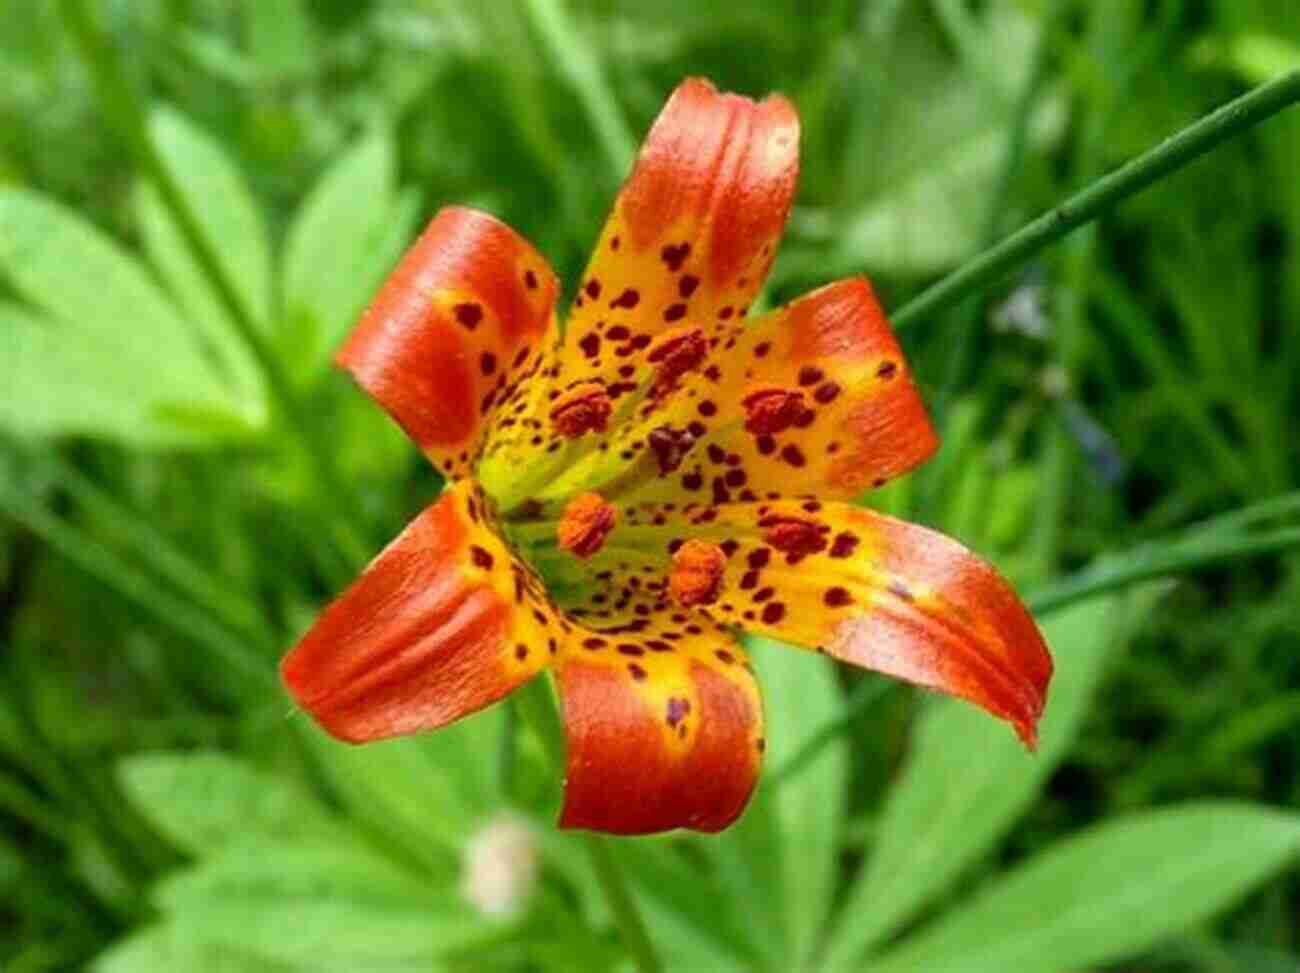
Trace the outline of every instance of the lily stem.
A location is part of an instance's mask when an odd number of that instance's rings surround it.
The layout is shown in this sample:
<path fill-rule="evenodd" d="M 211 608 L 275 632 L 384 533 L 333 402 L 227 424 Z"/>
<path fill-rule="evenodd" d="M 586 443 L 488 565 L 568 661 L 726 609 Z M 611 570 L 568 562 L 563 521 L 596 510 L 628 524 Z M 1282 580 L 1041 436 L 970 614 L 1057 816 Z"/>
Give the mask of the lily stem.
<path fill-rule="evenodd" d="M 107 118 L 118 131 L 171 214 L 181 234 L 241 340 L 256 361 L 282 417 L 296 434 L 303 450 L 319 478 L 329 501 L 337 507 L 336 517 L 329 518 L 334 539 L 345 556 L 355 564 L 365 563 L 370 548 L 360 529 L 359 507 L 349 501 L 352 492 L 334 461 L 332 451 L 303 408 L 284 367 L 225 266 L 149 136 L 144 110 L 105 33 L 95 24 L 84 0 L 61 0 L 62 16 L 95 82 Z"/>
<path fill-rule="evenodd" d="M 616 860 L 609 839 L 588 832 L 583 837 L 588 855 L 625 944 L 633 956 L 638 969 L 643 973 L 662 973 L 664 968 L 650 939 L 647 929 Z"/>
<path fill-rule="evenodd" d="M 982 291 L 1029 257 L 1096 218 L 1115 205 L 1183 167 L 1243 131 L 1300 102 L 1300 70 L 1295 70 L 1264 84 L 1206 116 L 1114 172 L 1103 177 L 945 277 L 891 315 L 894 326 L 900 330 L 953 307 L 969 295 Z"/>
<path fill-rule="evenodd" d="M 608 839 L 590 832 L 584 832 L 581 837 L 595 874 L 625 945 L 641 973 L 662 973 L 664 968 Z M 530 725 L 539 738 L 554 769 L 561 773 L 565 765 L 565 753 L 561 726 L 548 679 L 543 675 L 517 690 L 510 698 L 523 722 Z"/>

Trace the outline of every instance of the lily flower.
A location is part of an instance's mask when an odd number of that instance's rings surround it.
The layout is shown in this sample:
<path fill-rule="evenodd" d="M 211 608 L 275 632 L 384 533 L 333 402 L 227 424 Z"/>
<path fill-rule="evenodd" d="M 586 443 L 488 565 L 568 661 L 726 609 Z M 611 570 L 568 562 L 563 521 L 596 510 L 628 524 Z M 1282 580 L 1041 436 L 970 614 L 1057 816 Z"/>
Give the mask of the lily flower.
<path fill-rule="evenodd" d="M 563 330 L 556 317 L 557 278 L 533 246 L 492 216 L 460 207 L 441 210 L 403 258 L 336 357 L 338 362 L 396 420 L 447 478 L 446 491 L 381 552 L 284 658 L 281 676 L 298 703 L 339 740 L 365 742 L 436 728 L 479 710 L 549 669 L 555 674 L 568 746 L 562 825 L 630 835 L 683 827 L 717 832 L 738 817 L 753 790 L 766 741 L 759 690 L 738 633 L 762 634 L 975 703 L 1007 721 L 1032 748 L 1052 668 L 1047 648 L 1023 604 L 996 571 L 949 538 L 848 502 L 919 465 L 937 448 L 937 438 L 895 337 L 866 279 L 841 280 L 752 319 L 746 315 L 772 263 L 797 184 L 799 120 L 793 104 L 778 95 L 756 102 L 689 79 L 674 92 L 654 124 L 599 240 Z"/>

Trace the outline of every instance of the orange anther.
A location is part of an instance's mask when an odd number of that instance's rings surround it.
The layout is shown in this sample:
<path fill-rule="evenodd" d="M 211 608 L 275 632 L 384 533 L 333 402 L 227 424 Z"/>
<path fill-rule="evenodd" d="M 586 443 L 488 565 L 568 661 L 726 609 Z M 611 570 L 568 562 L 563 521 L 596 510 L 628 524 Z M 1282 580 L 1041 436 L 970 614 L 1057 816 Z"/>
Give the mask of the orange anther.
<path fill-rule="evenodd" d="M 556 432 L 567 438 L 575 438 L 592 431 L 605 432 L 612 409 L 612 404 L 603 386 L 595 382 L 582 382 L 567 390 L 556 399 L 550 411 L 550 417 Z"/>
<path fill-rule="evenodd" d="M 559 547 L 582 559 L 592 556 L 602 547 L 608 535 L 617 522 L 617 509 L 597 493 L 591 492 L 576 496 L 566 507 L 557 527 L 557 539 Z"/>
<path fill-rule="evenodd" d="M 688 606 L 710 604 L 716 600 L 721 590 L 726 560 L 726 556 L 719 546 L 702 540 L 692 539 L 685 542 L 673 556 L 669 584 L 671 594 L 680 604 Z"/>

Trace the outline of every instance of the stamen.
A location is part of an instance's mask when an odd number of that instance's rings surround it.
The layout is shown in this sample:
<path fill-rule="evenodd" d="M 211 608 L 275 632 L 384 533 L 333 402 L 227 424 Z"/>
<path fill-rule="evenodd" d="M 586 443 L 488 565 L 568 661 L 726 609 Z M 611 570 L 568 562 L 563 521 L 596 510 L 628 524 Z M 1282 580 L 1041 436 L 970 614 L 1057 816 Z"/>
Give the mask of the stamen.
<path fill-rule="evenodd" d="M 774 548 L 795 558 L 800 558 L 820 552 L 828 546 L 829 527 L 815 520 L 792 516 L 775 514 L 762 518 L 759 522 L 759 526 L 765 528 L 764 541 Z"/>
<path fill-rule="evenodd" d="M 701 328 L 695 327 L 683 327 L 670 330 L 662 334 L 649 348 L 647 359 L 650 363 L 658 366 L 652 394 L 657 400 L 674 388 L 680 376 L 699 367 L 708 355 L 709 344 Z"/>
<path fill-rule="evenodd" d="M 599 494 L 593 492 L 578 495 L 567 505 L 557 526 L 556 533 L 559 547 L 579 558 L 586 559 L 598 552 L 617 522 L 617 509 Z"/>
<path fill-rule="evenodd" d="M 756 435 L 774 435 L 785 431 L 793 426 L 805 411 L 803 392 L 773 386 L 756 389 L 743 397 L 742 403 L 747 415 L 744 429 Z"/>
<path fill-rule="evenodd" d="M 686 540 L 673 556 L 669 584 L 671 594 L 681 605 L 690 606 L 713 603 L 717 599 L 721 590 L 726 561 L 726 556 L 719 546 L 697 539 Z"/>
<path fill-rule="evenodd" d="M 605 432 L 612 409 L 612 404 L 603 386 L 595 382 L 582 382 L 567 390 L 557 398 L 550 412 L 550 418 L 556 431 L 565 438 L 576 438 L 591 431 Z"/>

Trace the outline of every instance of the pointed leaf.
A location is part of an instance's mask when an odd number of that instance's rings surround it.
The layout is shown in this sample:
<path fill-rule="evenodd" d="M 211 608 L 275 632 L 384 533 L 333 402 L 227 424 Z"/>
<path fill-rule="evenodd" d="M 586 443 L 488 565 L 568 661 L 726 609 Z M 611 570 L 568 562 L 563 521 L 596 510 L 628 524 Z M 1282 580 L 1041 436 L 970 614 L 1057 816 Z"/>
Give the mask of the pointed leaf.
<path fill-rule="evenodd" d="M 183 423 L 158 400 L 159 389 L 141 380 L 146 364 L 119 354 L 119 349 L 58 320 L 33 313 L 17 305 L 0 302 L 0 426 L 24 437 L 51 437 L 74 434 L 102 436 L 143 447 L 184 445 L 208 439 L 204 431 Z M 248 431 L 239 425 L 222 430 L 221 435 L 230 436 L 230 428 Z"/>
<path fill-rule="evenodd" d="M 298 724 L 317 755 L 326 777 L 353 816 L 408 853 L 413 860 L 444 868 L 458 855 L 464 841 L 484 824 L 487 811 L 501 804 L 497 779 L 497 764 L 504 713 L 503 707 L 493 707 L 435 732 L 358 747 L 338 742 L 304 721 Z"/>
<path fill-rule="evenodd" d="M 966 904 L 909 939 L 868 970 L 873 973 L 925 970 L 929 973 L 1054 973 L 1093 968 L 1129 957 L 1159 942 L 1164 937 L 1213 915 L 1292 862 L 1300 851 L 1300 817 L 1260 806 L 1225 802 L 1204 802 L 1128 816 L 1059 843 L 1011 873 Z"/>
<path fill-rule="evenodd" d="M 260 329 L 268 329 L 272 316 L 272 288 L 270 247 L 258 207 L 236 165 L 217 142 L 176 111 L 157 109 L 150 120 L 150 132 L 153 142 L 244 304 Z M 231 372 L 252 413 L 260 415 L 262 389 L 259 371 L 222 303 L 196 261 L 173 218 L 152 185 L 141 182 L 134 201 L 145 248 L 180 305 Z"/>
<path fill-rule="evenodd" d="M 340 822 L 308 794 L 279 778 L 259 772 L 233 757 L 219 753 L 157 753 L 131 756 L 118 765 L 119 784 L 140 811 L 166 837 L 183 850 L 196 855 L 208 854 L 236 838 L 290 836 L 336 837 L 344 832 Z"/>
<path fill-rule="evenodd" d="M 800 968 L 810 959 L 831 907 L 838 870 L 838 852 L 848 772 L 848 743 L 842 738 L 824 747 L 814 761 L 779 788 L 770 790 L 761 777 L 757 795 L 742 821 L 718 841 L 719 869 L 740 928 L 755 930 L 756 943 L 774 968 Z M 769 770 L 790 758 L 822 724 L 810 715 L 835 713 L 843 703 L 833 663 L 766 638 L 747 639 L 762 689 L 768 730 L 765 764 Z"/>
<path fill-rule="evenodd" d="M 38 194 L 18 189 L 0 189 L 0 272 L 24 298 L 43 309 L 60 330 L 57 337 L 24 335 L 10 340 L 21 345 L 24 373 L 7 357 L 5 367 L 16 371 L 3 377 L 33 385 L 46 379 L 66 383 L 77 377 L 89 383 L 77 400 L 84 406 L 101 387 L 117 397 L 115 421 L 109 426 L 88 415 L 77 428 L 104 433 L 123 426 L 124 413 L 153 417 L 167 404 L 193 409 L 235 412 L 227 387 L 204 353 L 194 328 L 182 318 L 135 261 L 114 242 L 66 208 Z M 152 423 L 138 423 L 136 439 L 199 438 L 158 417 Z M 29 425 L 52 427 L 60 415 L 31 418 Z M 85 355 L 68 348 L 54 350 L 57 344 L 85 345 Z M 133 389 L 129 403 L 119 394 L 123 388 Z"/>
<path fill-rule="evenodd" d="M 851 967 L 862 951 L 886 937 L 953 882 L 965 868 L 991 849 L 1033 801 L 1049 775 L 1068 750 L 1122 629 L 1121 598 L 1105 598 L 1079 604 L 1055 617 L 1045 625 L 1045 637 L 1058 664 L 1050 699 L 1041 727 L 1040 751 L 1031 755 L 981 712 L 959 703 L 942 702 L 929 706 L 915 732 L 912 752 L 901 779 L 890 790 L 872 856 L 850 888 L 839 924 L 826 947 L 828 968 Z"/>
<path fill-rule="evenodd" d="M 306 333 L 301 338 L 304 376 L 323 366 L 325 359 L 357 317 L 374 290 L 372 258 L 376 247 L 387 243 L 391 232 L 388 220 L 394 208 L 394 150 L 389 133 L 379 129 L 360 140 L 333 163 L 307 197 L 289 229 L 286 244 L 284 271 L 285 314 L 295 327 Z"/>
<path fill-rule="evenodd" d="M 258 958 L 242 950 L 205 946 L 188 941 L 172 926 L 164 924 L 149 927 L 116 944 L 100 955 L 90 967 L 91 973 L 174 973 L 182 970 L 188 973 L 295 973 L 296 967 Z"/>

